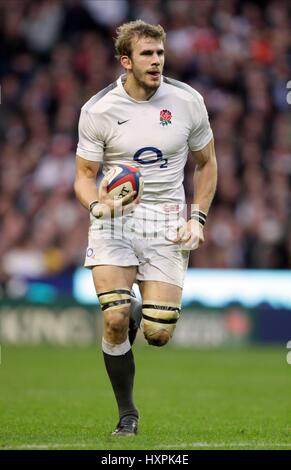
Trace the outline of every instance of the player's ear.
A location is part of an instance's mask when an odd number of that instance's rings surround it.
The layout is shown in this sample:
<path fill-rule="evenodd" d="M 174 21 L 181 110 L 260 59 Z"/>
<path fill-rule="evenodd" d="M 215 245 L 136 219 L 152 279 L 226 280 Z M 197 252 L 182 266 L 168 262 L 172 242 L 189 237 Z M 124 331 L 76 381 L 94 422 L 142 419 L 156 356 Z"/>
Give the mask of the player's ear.
<path fill-rule="evenodd" d="M 121 65 L 127 70 L 131 70 L 132 68 L 132 62 L 130 58 L 128 56 L 124 55 L 125 56 L 121 56 L 120 61 Z"/>

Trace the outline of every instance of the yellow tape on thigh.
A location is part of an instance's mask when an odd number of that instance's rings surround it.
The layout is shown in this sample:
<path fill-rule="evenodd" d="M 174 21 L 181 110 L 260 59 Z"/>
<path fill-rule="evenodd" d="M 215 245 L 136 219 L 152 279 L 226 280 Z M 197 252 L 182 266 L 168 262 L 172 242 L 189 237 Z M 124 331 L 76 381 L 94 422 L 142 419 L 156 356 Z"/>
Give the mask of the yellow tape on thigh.
<path fill-rule="evenodd" d="M 100 293 L 97 294 L 101 307 L 102 311 L 104 311 L 110 308 L 111 309 L 117 309 L 130 304 L 131 301 L 130 292 L 128 289 L 117 289 L 111 291 Z"/>
<path fill-rule="evenodd" d="M 180 316 L 180 305 L 172 303 L 162 302 L 157 303 L 153 301 L 145 301 L 142 307 L 143 323 L 143 327 L 145 336 L 150 336 L 154 335 L 162 330 L 167 330 L 171 337 L 172 337 L 178 320 Z"/>

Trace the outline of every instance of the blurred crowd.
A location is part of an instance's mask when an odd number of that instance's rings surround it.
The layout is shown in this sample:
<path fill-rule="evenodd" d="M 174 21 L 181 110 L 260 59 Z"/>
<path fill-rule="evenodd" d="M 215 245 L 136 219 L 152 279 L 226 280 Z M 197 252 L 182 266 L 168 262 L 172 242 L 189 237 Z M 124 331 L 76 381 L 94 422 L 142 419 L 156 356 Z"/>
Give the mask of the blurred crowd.
<path fill-rule="evenodd" d="M 167 32 L 165 75 L 188 83 L 204 96 L 215 137 L 219 173 L 218 190 L 205 228 L 206 242 L 200 249 L 191 253 L 190 266 L 224 268 L 291 268 L 291 248 L 290 193 L 291 159 L 290 104 L 287 99 L 291 60 L 290 7 L 288 0 L 273 0 L 262 2 L 234 0 L 11 0 L 0 4 L 0 78 L 1 82 L 0 147 L 0 287 L 9 294 L 16 279 L 20 277 L 34 278 L 61 273 L 82 265 L 87 241 L 88 214 L 75 199 L 73 187 L 77 126 L 81 106 L 92 96 L 119 76 L 122 70 L 115 58 L 112 38 L 118 25 L 122 22 L 139 18 L 152 23 L 161 23 Z M 193 197 L 192 174 L 195 164 L 189 157 L 185 173 L 185 186 L 188 203 Z"/>

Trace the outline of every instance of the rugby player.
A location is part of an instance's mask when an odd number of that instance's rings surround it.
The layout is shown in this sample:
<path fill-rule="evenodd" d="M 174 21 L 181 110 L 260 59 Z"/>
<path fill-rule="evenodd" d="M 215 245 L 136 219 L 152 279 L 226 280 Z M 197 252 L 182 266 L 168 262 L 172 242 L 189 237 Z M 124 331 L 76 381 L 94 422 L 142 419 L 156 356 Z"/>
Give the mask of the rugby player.
<path fill-rule="evenodd" d="M 151 25 L 138 20 L 121 25 L 118 29 L 115 44 L 117 57 L 125 72 L 114 82 L 91 98 L 82 108 L 79 123 L 79 140 L 77 149 L 75 189 L 76 195 L 82 205 L 90 211 L 90 224 L 85 266 L 91 268 L 95 287 L 103 314 L 104 325 L 102 347 L 106 369 L 114 391 L 119 411 L 119 421 L 113 435 L 133 435 L 137 434 L 139 414 L 133 399 L 135 365 L 131 346 L 142 315 L 142 328 L 144 336 L 151 346 L 164 346 L 171 339 L 180 314 L 183 283 L 190 250 L 195 249 L 204 241 L 203 228 L 216 189 L 217 169 L 213 136 L 202 96 L 187 84 L 163 76 L 166 34 L 160 25 Z M 106 173 L 115 164 L 137 165 L 144 179 L 144 189 L 140 200 L 130 203 L 135 193 L 130 193 L 118 201 L 119 207 L 128 207 L 126 214 L 118 218 L 126 224 L 125 235 L 120 237 L 110 237 L 112 219 L 104 216 L 107 207 L 114 220 L 115 203 L 108 195 L 106 189 Z M 183 184 L 184 170 L 187 158 L 195 158 L 196 165 L 193 177 L 194 187 L 194 209 L 189 220 L 178 217 L 175 237 L 161 236 L 162 229 L 169 225 L 185 203 Z M 138 282 L 142 300 L 141 307 L 131 295 L 131 290 L 134 282 Z M 102 164 L 105 177 L 97 189 L 96 176 Z M 146 231 L 143 224 L 145 212 L 150 224 Z M 160 223 L 161 215 L 165 215 L 166 223 Z"/>

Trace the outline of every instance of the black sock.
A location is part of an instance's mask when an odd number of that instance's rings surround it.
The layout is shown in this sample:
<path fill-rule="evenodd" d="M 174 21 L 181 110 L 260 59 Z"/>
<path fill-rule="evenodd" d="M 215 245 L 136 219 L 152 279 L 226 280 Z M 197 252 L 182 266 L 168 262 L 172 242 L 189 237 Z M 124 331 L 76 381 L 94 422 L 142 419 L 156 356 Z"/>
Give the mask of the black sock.
<path fill-rule="evenodd" d="M 119 415 L 120 418 L 126 415 L 134 415 L 138 418 L 138 412 L 133 403 L 133 389 L 135 370 L 135 365 L 132 351 L 131 349 L 124 354 L 120 355 L 114 355 L 108 354 L 103 351 L 103 353 L 106 369 L 111 382 L 118 405 Z"/>
<path fill-rule="evenodd" d="M 130 315 L 129 328 L 128 335 L 131 346 L 132 345 L 135 339 L 137 333 L 137 329 L 139 328 L 142 317 L 142 303 L 135 298 L 136 297 L 131 297 Z"/>
<path fill-rule="evenodd" d="M 133 297 L 131 297 L 130 314 L 130 318 L 132 325 L 132 327 L 137 328 L 139 327 L 141 322 L 142 316 L 142 304 L 137 298 Z"/>

